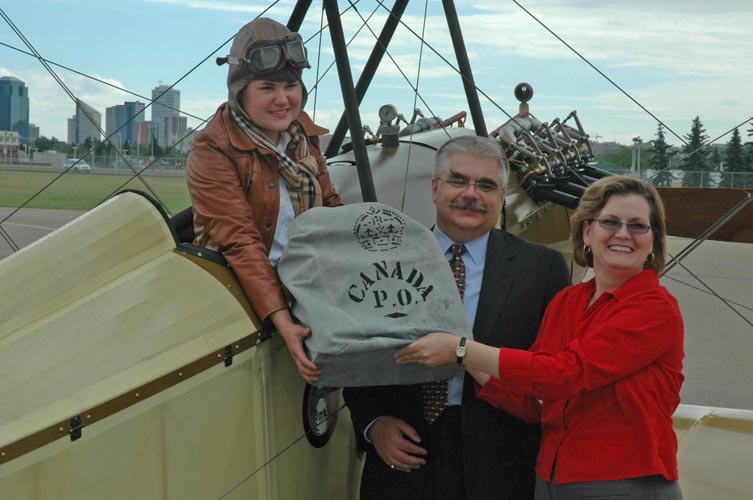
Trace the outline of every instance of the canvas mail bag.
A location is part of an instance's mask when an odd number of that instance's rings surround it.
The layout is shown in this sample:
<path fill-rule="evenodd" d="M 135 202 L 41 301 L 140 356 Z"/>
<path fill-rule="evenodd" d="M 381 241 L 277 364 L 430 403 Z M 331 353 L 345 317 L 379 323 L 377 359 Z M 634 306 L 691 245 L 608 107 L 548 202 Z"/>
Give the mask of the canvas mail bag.
<path fill-rule="evenodd" d="M 393 355 L 395 350 L 432 331 L 445 331 L 460 336 L 472 337 L 471 330 L 449 266 L 432 232 L 421 224 L 395 209 L 380 203 L 364 203 L 334 208 L 313 208 L 301 214 L 289 225 L 289 242 L 278 264 L 279 278 L 294 297 L 293 314 L 313 331 L 305 343 L 309 358 L 321 368 L 319 387 L 336 387 L 417 383 L 450 378 L 461 368 L 456 365 L 432 369 L 418 364 L 396 365 Z"/>

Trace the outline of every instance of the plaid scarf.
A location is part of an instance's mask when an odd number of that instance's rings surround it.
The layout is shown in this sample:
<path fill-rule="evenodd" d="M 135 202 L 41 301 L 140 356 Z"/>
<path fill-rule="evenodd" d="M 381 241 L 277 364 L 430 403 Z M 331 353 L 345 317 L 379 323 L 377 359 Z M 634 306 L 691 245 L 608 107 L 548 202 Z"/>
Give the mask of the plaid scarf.
<path fill-rule="evenodd" d="M 248 136 L 253 143 L 274 153 L 279 161 L 279 173 L 287 184 L 292 206 L 296 216 L 310 208 L 322 206 L 322 197 L 321 188 L 317 180 L 318 164 L 316 157 L 310 154 L 307 136 L 303 128 L 297 121 L 293 121 L 287 131 L 290 135 L 291 139 L 285 151 L 280 150 L 277 145 L 273 144 L 261 130 L 244 116 L 231 109 L 231 113 L 235 122 Z"/>

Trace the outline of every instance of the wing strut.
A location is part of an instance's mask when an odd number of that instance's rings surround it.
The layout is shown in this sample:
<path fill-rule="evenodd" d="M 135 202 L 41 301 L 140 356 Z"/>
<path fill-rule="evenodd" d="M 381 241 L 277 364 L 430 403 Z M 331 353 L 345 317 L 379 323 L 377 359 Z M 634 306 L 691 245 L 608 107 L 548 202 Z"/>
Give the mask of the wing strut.
<path fill-rule="evenodd" d="M 295 32 L 299 31 L 301 25 L 305 17 L 312 2 L 312 0 L 298 0 L 290 17 L 288 21 L 287 26 L 291 31 Z"/>
<path fill-rule="evenodd" d="M 359 111 L 359 104 L 353 84 L 353 80 L 338 7 L 337 0 L 323 0 L 329 25 L 342 93 L 345 111 L 348 120 L 362 195 L 364 202 L 373 202 L 377 201 L 370 164 L 367 153 L 362 124 Z"/>
<path fill-rule="evenodd" d="M 477 135 L 485 137 L 489 135 L 488 134 L 473 76 L 456 10 L 453 0 L 443 0 L 442 2 L 450 34 L 454 47 L 459 69 L 461 74 L 468 104 L 475 129 Z"/>
<path fill-rule="evenodd" d="M 396 0 L 391 11 L 377 40 L 355 88 L 356 98 L 359 106 L 362 101 L 386 51 L 394 33 L 401 19 L 409 0 Z M 346 111 L 343 113 L 336 127 L 325 154 L 328 157 L 333 157 L 337 155 L 341 146 L 346 133 L 347 121 Z"/>

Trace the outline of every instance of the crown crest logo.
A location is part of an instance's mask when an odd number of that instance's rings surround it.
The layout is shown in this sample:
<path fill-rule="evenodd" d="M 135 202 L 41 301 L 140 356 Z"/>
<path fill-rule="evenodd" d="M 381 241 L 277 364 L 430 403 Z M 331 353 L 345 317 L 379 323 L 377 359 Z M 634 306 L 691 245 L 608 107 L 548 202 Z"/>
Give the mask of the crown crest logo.
<path fill-rule="evenodd" d="M 358 216 L 355 221 L 353 233 L 359 242 L 362 248 L 369 251 L 385 251 L 394 249 L 401 245 L 402 243 L 405 226 L 405 218 L 400 212 L 386 208 L 370 207 L 367 211 Z"/>

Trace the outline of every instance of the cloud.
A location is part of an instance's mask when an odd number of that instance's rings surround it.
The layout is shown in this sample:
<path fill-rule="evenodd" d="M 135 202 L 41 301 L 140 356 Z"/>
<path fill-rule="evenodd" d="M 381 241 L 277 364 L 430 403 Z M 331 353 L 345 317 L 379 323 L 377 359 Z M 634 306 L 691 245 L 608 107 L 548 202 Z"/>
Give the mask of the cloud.
<path fill-rule="evenodd" d="M 0 69 L 0 75 L 5 73 L 23 80 L 29 86 L 29 82 L 33 82 L 33 86 L 29 89 L 30 111 L 30 122 L 40 126 L 40 134 L 49 137 L 53 136 L 61 140 L 67 140 L 67 121 L 75 112 L 75 105 L 73 101 L 60 85 L 49 73 L 38 70 L 21 70 L 14 72 L 4 69 Z M 69 89 L 73 95 L 96 109 L 102 116 L 102 129 L 105 125 L 105 108 L 126 100 L 136 99 L 126 93 L 78 75 L 58 72 L 59 76 Z M 94 76 L 113 85 L 123 87 L 119 81 L 94 74 Z"/>
<path fill-rule="evenodd" d="M 652 2 L 644 9 L 632 2 L 579 2 L 601 6 L 587 9 L 574 7 L 570 1 L 566 7 L 560 2 L 537 2 L 528 8 L 539 20 L 584 56 L 602 68 L 634 66 L 660 69 L 690 76 L 728 73 L 731 77 L 751 74 L 746 67 L 749 54 L 753 53 L 753 37 L 750 37 L 750 21 L 753 17 L 753 5 L 747 2 L 722 1 L 719 9 L 716 2 L 704 8 L 688 9 L 685 2 Z M 483 14 L 470 14 L 461 16 L 466 41 L 470 46 L 492 48 L 506 55 L 545 60 L 578 57 L 520 8 L 511 3 L 477 2 L 473 6 L 486 9 Z"/>
<path fill-rule="evenodd" d="M 193 9 L 235 13 L 244 13 L 257 14 L 265 10 L 270 6 L 270 2 L 248 2 L 240 3 L 224 2 L 208 0 L 139 0 L 144 3 L 162 4 L 179 7 L 184 7 Z M 274 7 L 265 12 L 269 15 L 281 15 L 290 13 L 295 2 L 287 1 L 281 1 Z"/>
<path fill-rule="evenodd" d="M 218 106 L 224 102 L 226 96 L 223 94 L 217 97 L 204 97 L 192 96 L 190 95 L 181 99 L 181 110 L 186 113 L 189 113 L 195 116 L 206 118 L 213 116 Z M 201 122 L 194 118 L 188 116 L 188 126 L 192 128 L 198 128 Z"/>
<path fill-rule="evenodd" d="M 753 51 L 750 22 L 753 17 L 753 3 L 748 0 L 718 0 L 712 3 L 698 0 L 610 0 L 520 0 L 518 2 L 681 135 L 685 133 L 693 116 L 700 115 L 711 137 L 746 119 L 753 109 L 749 85 L 753 78 L 753 67 L 748 60 Z M 510 114 L 518 109 L 511 89 L 520 81 L 529 81 L 536 90 L 531 110 L 544 121 L 577 109 L 589 132 L 617 137 L 648 136 L 657 128 L 654 120 L 588 66 L 512 1 L 473 0 L 456 3 L 477 86 Z M 98 4 L 87 11 L 89 26 L 99 26 L 116 7 L 130 6 L 116 18 L 131 30 L 132 37 L 110 37 L 87 52 L 87 63 L 110 82 L 125 81 L 149 89 L 140 93 L 151 96 L 150 87 L 158 77 L 185 70 L 181 57 L 205 49 L 202 39 L 224 40 L 233 35 L 241 23 L 270 5 L 267 1 L 142 0 L 134 4 Z M 467 107 L 460 77 L 441 59 L 457 64 L 441 6 L 431 5 L 422 57 L 420 91 L 429 104 L 416 103 L 424 112 L 447 116 Z M 410 115 L 415 99 L 409 84 L 415 84 L 421 45 L 414 34 L 401 24 L 388 49 L 405 74 L 405 79 L 386 55 L 362 105 L 363 123 L 375 127 L 377 107 L 390 101 L 404 114 Z M 5 73 L 13 73 L 30 85 L 32 121 L 41 126 L 41 134 L 65 138 L 67 118 L 73 114 L 73 103 L 47 74 L 37 69 L 21 69 L 24 62 L 13 64 L 4 58 Z M 184 111 L 207 117 L 225 97 L 224 79 L 211 62 L 180 83 Z M 104 114 L 105 108 L 135 97 L 65 73 L 64 77 L 75 94 Z M 333 128 L 343 108 L 335 66 L 319 88 L 317 121 Z M 376 41 L 373 34 L 364 28 L 348 47 L 354 80 L 358 78 Z M 98 66 L 99 58 L 111 58 L 112 54 L 147 54 L 162 41 L 171 49 L 170 61 L 156 57 L 118 58 L 122 67 Z M 378 35 L 387 17 L 386 10 L 367 0 L 356 4 L 364 18 L 376 10 L 368 25 Z M 424 30 L 423 4 L 410 7 L 402 19 L 416 34 Z M 300 31 L 307 39 L 320 28 L 320 11 L 313 5 Z M 502 111 L 480 96 L 490 129 L 507 118 Z M 310 89 L 316 75 L 318 37 L 313 37 L 308 45 L 312 67 L 303 74 Z M 361 19 L 352 8 L 341 18 L 348 41 L 361 25 Z M 335 59 L 327 29 L 322 36 L 320 73 Z M 133 22 L 134 11 L 175 22 L 162 22 L 158 31 Z M 294 1 L 280 2 L 268 15 L 282 20 L 290 15 Z M 57 43 L 69 55 L 72 44 Z M 54 18 L 67 23 L 62 10 Z M 38 33 L 34 41 L 50 42 Z M 190 33 L 203 33 L 199 40 Z"/>

